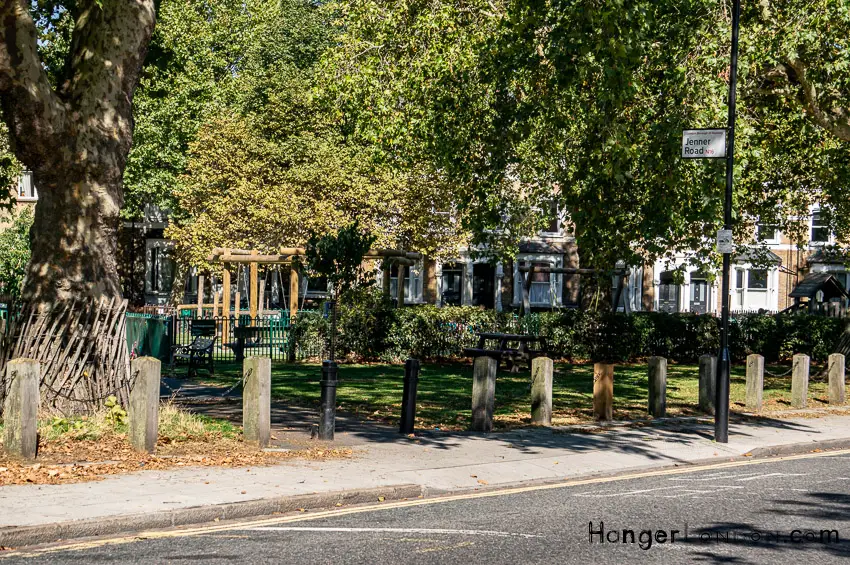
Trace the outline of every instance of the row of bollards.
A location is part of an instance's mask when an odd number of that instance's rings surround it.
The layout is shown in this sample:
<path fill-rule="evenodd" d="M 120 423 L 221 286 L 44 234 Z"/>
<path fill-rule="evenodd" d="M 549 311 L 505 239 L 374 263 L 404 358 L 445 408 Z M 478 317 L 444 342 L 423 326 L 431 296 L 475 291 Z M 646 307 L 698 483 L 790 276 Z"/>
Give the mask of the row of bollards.
<path fill-rule="evenodd" d="M 9 361 L 6 369 L 9 386 L 4 405 L 4 450 L 13 458 L 32 459 L 37 456 L 37 420 L 39 403 L 40 366 L 38 360 L 20 358 Z M 158 437 L 160 394 L 161 362 L 153 357 L 141 357 L 131 361 L 131 372 L 132 386 L 130 391 L 128 413 L 129 441 L 134 449 L 151 453 L 155 450 Z M 270 439 L 271 361 L 266 357 L 248 357 L 243 364 L 243 427 L 245 441 L 257 444 L 259 448 L 267 447 Z"/>
<path fill-rule="evenodd" d="M 746 384 L 746 409 L 756 412 L 761 411 L 763 404 L 764 374 L 764 359 L 761 355 L 753 354 L 747 357 Z M 810 369 L 810 357 L 804 354 L 798 354 L 793 356 L 791 372 L 791 407 L 799 409 L 807 407 Z M 843 404 L 845 400 L 845 358 L 843 354 L 836 353 L 829 356 L 827 365 L 828 385 L 828 400 L 830 404 Z"/>
<path fill-rule="evenodd" d="M 493 428 L 493 415 L 495 404 L 495 388 L 498 363 L 495 358 L 479 356 L 473 362 L 472 420 L 471 430 L 489 433 Z M 551 426 L 552 404 L 553 360 L 546 357 L 538 357 L 532 361 L 531 382 L 531 423 L 537 425 Z M 609 363 L 595 363 L 593 369 L 593 414 L 595 419 L 605 421 L 613 419 L 614 391 L 614 365 Z M 651 357 L 648 361 L 648 399 L 647 412 L 655 418 L 666 417 L 667 359 L 663 357 Z M 714 414 L 717 357 L 713 355 L 704 355 L 699 358 L 699 409 L 710 414 Z M 761 409 L 764 384 L 764 358 L 759 355 L 751 355 L 747 358 L 746 407 L 756 412 Z M 807 404 L 810 362 L 808 355 L 794 355 L 792 367 L 792 408 L 805 408 Z M 829 358 L 827 369 L 829 384 L 829 404 L 843 404 L 845 400 L 845 357 L 841 354 L 831 354 Z M 401 429 L 405 433 L 412 432 L 412 425 Z"/>

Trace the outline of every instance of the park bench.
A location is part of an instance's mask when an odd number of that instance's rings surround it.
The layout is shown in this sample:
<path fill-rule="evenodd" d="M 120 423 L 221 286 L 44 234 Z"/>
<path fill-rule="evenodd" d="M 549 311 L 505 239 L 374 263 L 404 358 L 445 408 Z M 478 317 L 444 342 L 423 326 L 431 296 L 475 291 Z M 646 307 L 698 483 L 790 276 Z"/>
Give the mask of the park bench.
<path fill-rule="evenodd" d="M 512 373 L 518 372 L 520 362 L 527 362 L 530 370 L 534 358 L 548 355 L 548 346 L 546 337 L 520 334 L 488 333 L 477 333 L 479 340 L 476 348 L 464 348 L 464 354 L 472 357 L 487 356 L 496 359 L 499 364 L 504 360 Z M 498 342 L 496 347 L 486 347 L 487 342 Z M 536 344 L 536 348 L 529 347 Z M 516 343 L 515 347 L 511 346 Z"/>
<path fill-rule="evenodd" d="M 195 377 L 198 368 L 205 368 L 210 374 L 214 374 L 214 364 L 213 353 L 217 330 L 215 320 L 196 319 L 191 321 L 190 334 L 193 339 L 189 345 L 173 345 L 171 353 L 171 361 L 172 375 L 177 362 L 188 362 L 188 378 Z"/>

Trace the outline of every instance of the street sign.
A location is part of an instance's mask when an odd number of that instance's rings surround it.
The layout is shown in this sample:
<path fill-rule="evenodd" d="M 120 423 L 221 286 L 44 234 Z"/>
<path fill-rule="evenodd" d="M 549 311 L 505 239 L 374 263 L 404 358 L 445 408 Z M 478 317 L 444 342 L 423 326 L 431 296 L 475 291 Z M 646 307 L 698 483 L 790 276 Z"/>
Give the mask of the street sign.
<path fill-rule="evenodd" d="M 732 230 L 722 229 L 717 232 L 717 251 L 722 254 L 733 253 L 734 249 Z"/>
<path fill-rule="evenodd" d="M 695 129 L 693 130 L 684 130 L 682 138 L 682 158 L 689 159 L 712 158 L 726 158 L 726 129 Z"/>

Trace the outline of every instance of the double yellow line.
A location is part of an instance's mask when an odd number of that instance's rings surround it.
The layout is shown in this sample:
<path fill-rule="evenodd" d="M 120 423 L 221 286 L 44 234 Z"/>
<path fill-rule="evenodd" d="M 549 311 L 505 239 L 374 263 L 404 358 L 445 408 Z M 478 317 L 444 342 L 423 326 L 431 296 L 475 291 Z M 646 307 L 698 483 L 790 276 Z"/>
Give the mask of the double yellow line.
<path fill-rule="evenodd" d="M 307 514 L 298 514 L 255 520 L 223 523 L 191 528 L 147 531 L 132 535 L 53 545 L 46 547 L 0 553 L 0 558 L 13 557 L 31 557 L 65 551 L 79 551 L 113 545 L 125 544 L 147 540 L 196 536 L 232 530 L 242 530 L 265 526 L 322 519 L 382 510 L 411 507 L 483 498 L 505 496 L 531 492 L 623 481 L 642 478 L 688 474 L 709 470 L 740 467 L 795 460 L 842 455 L 850 455 L 850 449 L 759 459 L 752 459 L 631 473 L 616 476 L 569 480 L 558 483 L 482 491 L 424 499 L 413 499 L 334 509 Z"/>

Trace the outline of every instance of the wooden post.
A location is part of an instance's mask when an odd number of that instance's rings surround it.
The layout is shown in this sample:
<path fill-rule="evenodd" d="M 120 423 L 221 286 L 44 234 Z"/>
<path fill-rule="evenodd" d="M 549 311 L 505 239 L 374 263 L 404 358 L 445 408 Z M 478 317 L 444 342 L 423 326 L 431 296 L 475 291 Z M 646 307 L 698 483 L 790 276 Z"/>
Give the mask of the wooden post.
<path fill-rule="evenodd" d="M 535 268 L 535 264 L 531 263 L 530 267 L 527 273 L 520 272 L 521 281 L 522 301 L 522 311 L 523 315 L 530 313 L 530 287 L 534 274 Z"/>
<path fill-rule="evenodd" d="M 809 356 L 802 354 L 798 354 L 793 356 L 792 373 L 792 381 L 791 402 L 792 408 L 805 408 L 807 405 L 807 400 L 810 360 Z"/>
<path fill-rule="evenodd" d="M 553 360 L 547 357 L 536 357 L 532 362 L 531 414 L 531 418 L 532 424 L 547 426 L 551 426 L 553 383 Z"/>
<path fill-rule="evenodd" d="M 662 417 L 666 416 L 666 395 L 667 373 L 667 359 L 663 357 L 654 357 L 649 358 L 648 365 L 648 413 L 654 417 Z"/>
<path fill-rule="evenodd" d="M 290 270 L 290 295 L 289 300 L 290 320 L 294 320 L 297 315 L 299 305 L 300 283 L 299 273 L 296 267 L 293 265 Z"/>
<path fill-rule="evenodd" d="M 764 364 L 764 359 L 762 355 L 752 354 L 747 357 L 746 374 L 746 409 L 753 411 L 758 411 L 762 410 L 763 396 Z"/>
<path fill-rule="evenodd" d="M 382 291 L 385 296 L 388 297 L 390 296 L 391 284 L 391 264 L 385 260 L 382 264 Z"/>
<path fill-rule="evenodd" d="M 401 264 L 397 264 L 397 269 L 398 274 L 397 281 L 398 281 L 397 288 L 397 307 L 404 307 L 404 294 L 405 286 L 404 288 L 405 276 L 405 266 Z"/>
<path fill-rule="evenodd" d="M 151 357 L 142 357 L 131 361 L 131 372 L 134 382 L 130 395 L 129 418 L 129 437 L 131 445 L 138 451 L 154 452 L 158 436 L 158 416 L 161 369 L 161 364 L 158 359 Z"/>
<path fill-rule="evenodd" d="M 197 308 L 197 312 L 196 317 L 202 319 L 203 315 L 204 287 L 205 279 L 204 275 L 198 275 L 198 285 Z"/>
<path fill-rule="evenodd" d="M 714 414 L 715 400 L 715 389 L 717 366 L 717 357 L 714 355 L 704 355 L 699 358 L 699 398 L 698 405 L 700 410 L 709 414 Z"/>
<path fill-rule="evenodd" d="M 222 315 L 224 319 L 222 325 L 222 337 L 221 344 L 225 343 L 229 341 L 230 323 L 230 310 L 231 284 L 230 273 L 228 268 L 228 264 L 223 264 L 223 271 L 222 308 Z"/>
<path fill-rule="evenodd" d="M 212 315 L 213 319 L 219 317 L 219 292 L 214 290 L 213 295 L 213 308 Z"/>
<path fill-rule="evenodd" d="M 36 457 L 37 451 L 37 417 L 39 401 L 40 367 L 38 360 L 23 358 L 17 358 L 8 362 L 6 368 L 6 381 L 8 385 L 7 395 L 4 404 L 4 449 L 12 458 L 32 459 Z"/>
<path fill-rule="evenodd" d="M 474 360 L 473 371 L 472 414 L 472 423 L 471 427 L 472 431 L 487 432 L 492 431 L 495 400 L 495 388 L 498 363 L 494 358 L 487 356 L 479 356 Z"/>
<path fill-rule="evenodd" d="M 249 272 L 250 273 L 249 280 L 250 289 L 249 292 L 249 315 L 251 319 L 251 325 L 254 326 L 258 310 L 259 287 L 258 282 L 258 262 L 251 262 Z M 258 250 L 252 250 L 251 255 L 254 256 L 258 255 Z"/>
<path fill-rule="evenodd" d="M 241 313 L 241 293 L 238 291 L 235 292 L 234 303 L 235 325 L 240 327 L 241 323 L 240 321 Z"/>
<path fill-rule="evenodd" d="M 845 400 L 845 355 L 838 353 L 830 355 L 828 359 L 828 370 L 829 404 L 844 404 Z"/>
<path fill-rule="evenodd" d="M 594 368 L 593 405 L 594 417 L 598 420 L 608 421 L 613 419 L 613 397 L 614 365 L 605 363 L 595 363 Z"/>
<path fill-rule="evenodd" d="M 270 437 L 270 392 L 271 360 L 267 357 L 250 357 L 244 360 L 243 369 L 244 386 L 243 397 L 243 430 L 245 441 L 256 442 L 260 448 L 268 447 Z"/>

